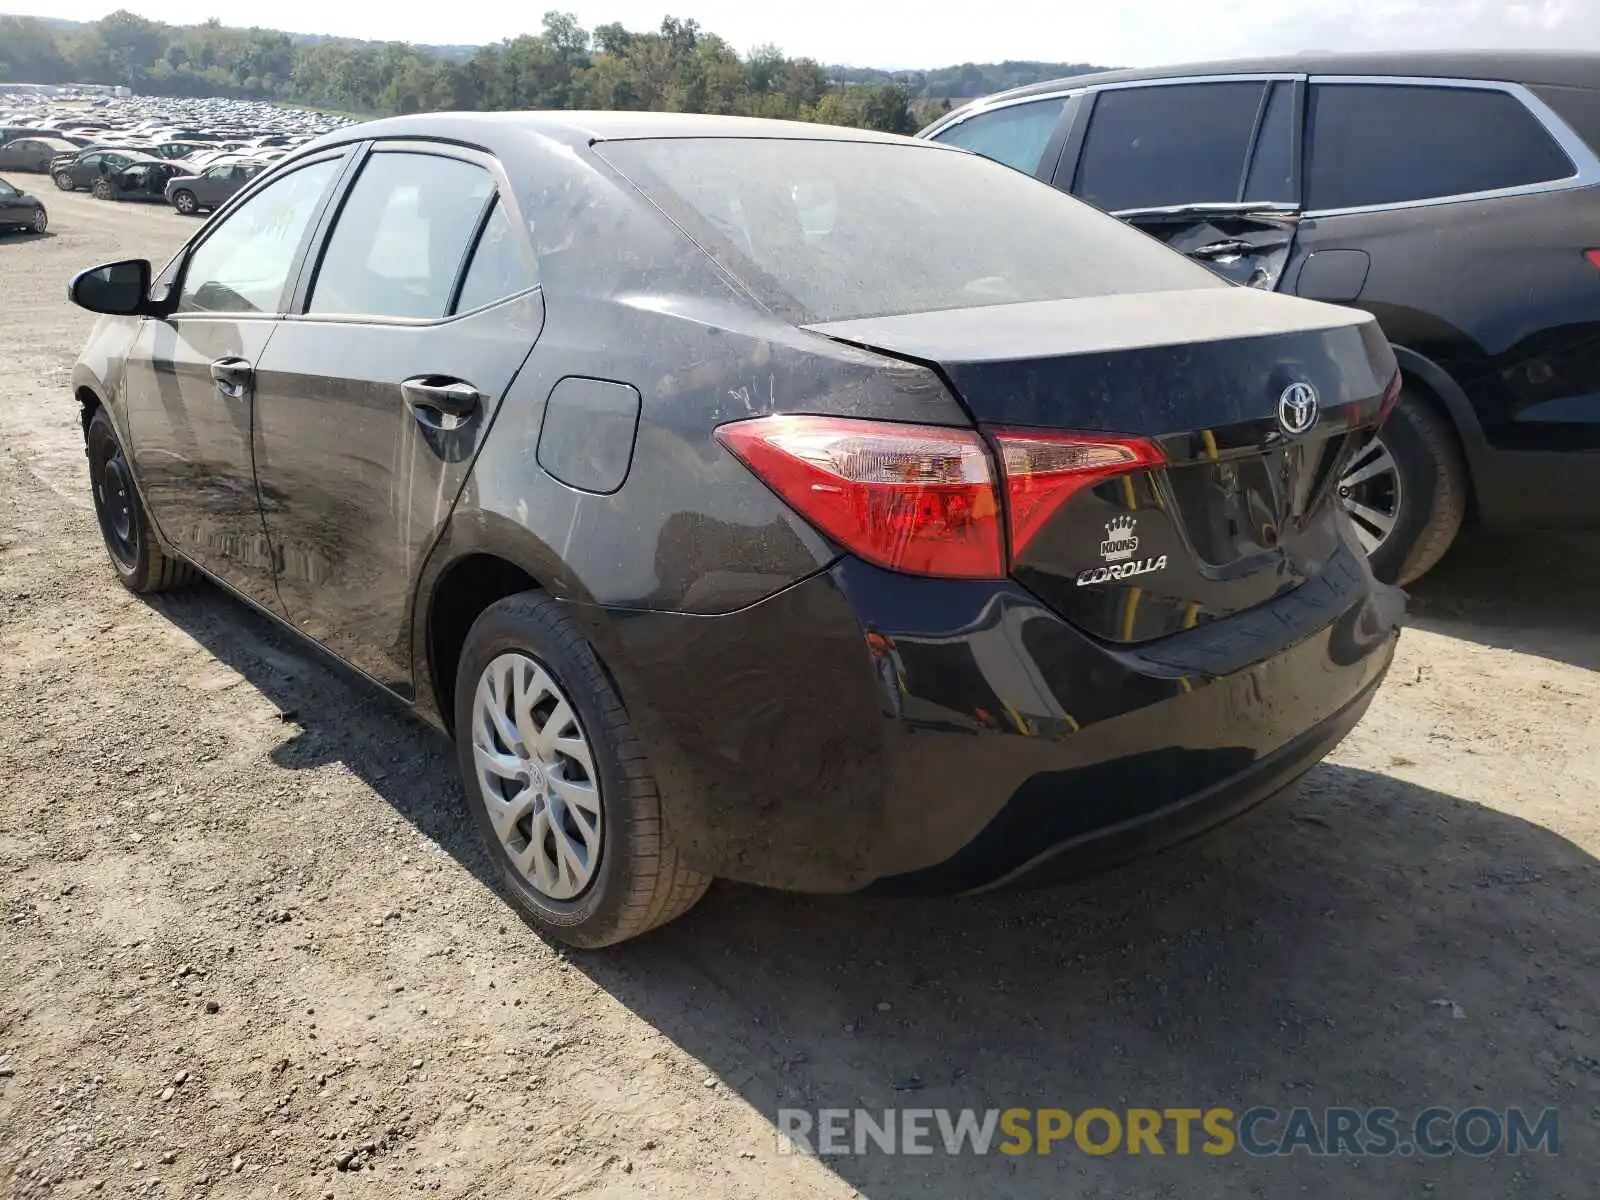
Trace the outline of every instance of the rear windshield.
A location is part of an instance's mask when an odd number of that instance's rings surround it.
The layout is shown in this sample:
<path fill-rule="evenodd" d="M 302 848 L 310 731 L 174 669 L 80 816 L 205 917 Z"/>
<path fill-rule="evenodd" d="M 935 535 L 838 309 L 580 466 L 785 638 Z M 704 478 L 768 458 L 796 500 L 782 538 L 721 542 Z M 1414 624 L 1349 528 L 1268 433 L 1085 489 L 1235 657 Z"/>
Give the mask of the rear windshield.
<path fill-rule="evenodd" d="M 603 144 L 596 149 L 771 309 L 800 324 L 1019 302 L 1227 286 L 1217 276 L 1145 235 L 1035 179 L 978 156 L 929 146 L 819 140 L 694 138 L 623 141 Z"/>

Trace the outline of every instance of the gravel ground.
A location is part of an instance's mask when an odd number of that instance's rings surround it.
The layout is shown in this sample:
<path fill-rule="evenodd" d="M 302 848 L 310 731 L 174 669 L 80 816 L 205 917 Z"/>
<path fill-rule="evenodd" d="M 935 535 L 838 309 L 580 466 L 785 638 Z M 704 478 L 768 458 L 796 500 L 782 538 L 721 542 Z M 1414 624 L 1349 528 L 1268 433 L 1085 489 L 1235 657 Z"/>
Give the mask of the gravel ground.
<path fill-rule="evenodd" d="M 69 368 L 89 323 L 63 296 L 72 270 L 128 254 L 164 259 L 196 225 L 168 211 L 46 192 L 53 235 L 0 238 L 0 1191 L 15 1195 L 624 1197 L 1283 1197 L 1592 1197 L 1600 1170 L 1600 896 L 1594 855 L 1600 848 L 1600 539 L 1576 537 L 1471 538 L 1420 587 L 1393 673 L 1362 726 L 1299 790 L 1208 838 L 1107 876 L 1052 890 L 948 902 L 818 899 L 719 884 L 684 921 L 604 955 L 559 952 L 533 934 L 498 895 L 467 818 L 447 746 L 383 700 L 211 587 L 147 603 L 124 592 L 105 563 L 89 501 Z M 1560 1109 L 1560 1154 L 1475 1159 L 1146 1156 L 812 1158 L 778 1152 L 778 1107 L 1395 1107 L 1408 1114 L 1433 1104 Z"/>

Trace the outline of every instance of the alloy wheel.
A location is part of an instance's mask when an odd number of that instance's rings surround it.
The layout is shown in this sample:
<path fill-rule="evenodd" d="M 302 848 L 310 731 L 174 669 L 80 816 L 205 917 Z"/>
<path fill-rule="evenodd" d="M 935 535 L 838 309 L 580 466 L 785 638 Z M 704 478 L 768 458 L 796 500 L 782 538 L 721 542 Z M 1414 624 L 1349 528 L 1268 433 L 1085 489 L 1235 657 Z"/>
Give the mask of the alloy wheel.
<path fill-rule="evenodd" d="M 197 205 L 195 197 L 187 191 L 179 190 L 174 197 L 174 204 L 178 212 L 185 215 L 190 215 L 196 211 Z"/>
<path fill-rule="evenodd" d="M 35 211 L 32 219 L 31 226 L 35 233 L 43 233 L 47 230 L 48 224 L 48 217 L 46 211 L 42 208 Z"/>
<path fill-rule="evenodd" d="M 1337 484 L 1338 501 L 1351 518 L 1361 545 L 1369 556 L 1378 551 L 1393 533 L 1400 515 L 1403 491 L 1397 463 L 1380 436 L 1375 436 L 1366 442 L 1351 460 Z"/>
<path fill-rule="evenodd" d="M 479 793 L 499 842 L 523 880 L 550 900 L 569 901 L 581 895 L 596 877 L 602 846 L 602 813 L 600 789 L 591 748 L 570 700 L 543 665 L 525 653 L 509 652 L 495 657 L 481 674 L 474 699 L 471 738 Z"/>
<path fill-rule="evenodd" d="M 53 177 L 55 183 L 58 188 L 63 191 L 71 191 L 75 190 L 75 183 L 71 174 L 67 172 L 60 172 Z"/>

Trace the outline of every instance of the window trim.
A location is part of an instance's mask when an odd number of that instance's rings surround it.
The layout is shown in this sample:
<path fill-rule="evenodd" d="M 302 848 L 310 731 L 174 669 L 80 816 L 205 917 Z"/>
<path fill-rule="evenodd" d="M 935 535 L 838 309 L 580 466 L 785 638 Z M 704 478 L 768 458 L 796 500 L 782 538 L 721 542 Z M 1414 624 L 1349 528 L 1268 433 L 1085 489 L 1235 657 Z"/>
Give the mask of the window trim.
<path fill-rule="evenodd" d="M 1441 205 L 1540 194 L 1590 186 L 1600 183 L 1600 157 L 1578 136 L 1554 110 L 1521 83 L 1414 76 L 1308 75 L 1308 85 L 1409 86 L 1456 90 L 1496 91 L 1508 95 L 1522 104 L 1551 137 L 1573 165 L 1575 173 L 1557 179 L 1509 187 L 1371 205 L 1305 210 L 1301 215 L 1306 218 L 1325 218 L 1404 210 Z M 1309 128 L 1304 131 L 1309 148 Z M 1307 116 L 1310 97 L 1308 87 Z"/>
<path fill-rule="evenodd" d="M 280 320 L 326 324 L 428 327 L 446 324 L 472 314 L 449 311 L 440 317 L 424 318 L 344 313 L 312 313 L 308 311 L 311 293 L 328 246 L 331 235 L 366 162 L 376 153 L 409 153 L 456 159 L 487 170 L 494 184 L 457 267 L 449 299 L 451 309 L 456 302 L 481 231 L 492 214 L 496 200 L 505 204 L 519 232 L 518 247 L 536 283 L 528 291 L 539 290 L 537 262 L 527 231 L 527 226 L 503 165 L 487 150 L 454 142 L 411 136 L 364 140 L 358 144 L 332 198 L 315 223 L 310 246 L 302 260 L 290 299 Z"/>

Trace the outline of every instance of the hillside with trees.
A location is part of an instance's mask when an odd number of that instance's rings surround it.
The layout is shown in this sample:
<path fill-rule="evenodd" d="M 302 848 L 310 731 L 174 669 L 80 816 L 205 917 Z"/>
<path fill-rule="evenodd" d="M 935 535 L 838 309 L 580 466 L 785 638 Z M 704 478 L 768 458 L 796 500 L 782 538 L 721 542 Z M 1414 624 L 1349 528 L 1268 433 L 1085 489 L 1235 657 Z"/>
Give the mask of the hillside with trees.
<path fill-rule="evenodd" d="M 546 12 L 541 31 L 481 47 L 438 47 L 297 35 L 261 28 L 232 28 L 213 20 L 197 26 L 170 26 L 122 10 L 89 24 L 25 17 L 0 17 L 0 82 L 121 84 L 146 94 L 263 99 L 370 115 L 449 109 L 591 108 L 687 111 L 797 119 L 910 133 L 950 108 L 951 101 L 1029 82 L 1096 69 L 1086 64 L 1009 62 L 912 71 L 830 68 L 765 45 L 743 55 L 695 21 L 666 17 L 656 31 L 631 31 L 616 22 L 585 30 L 570 13 Z"/>

